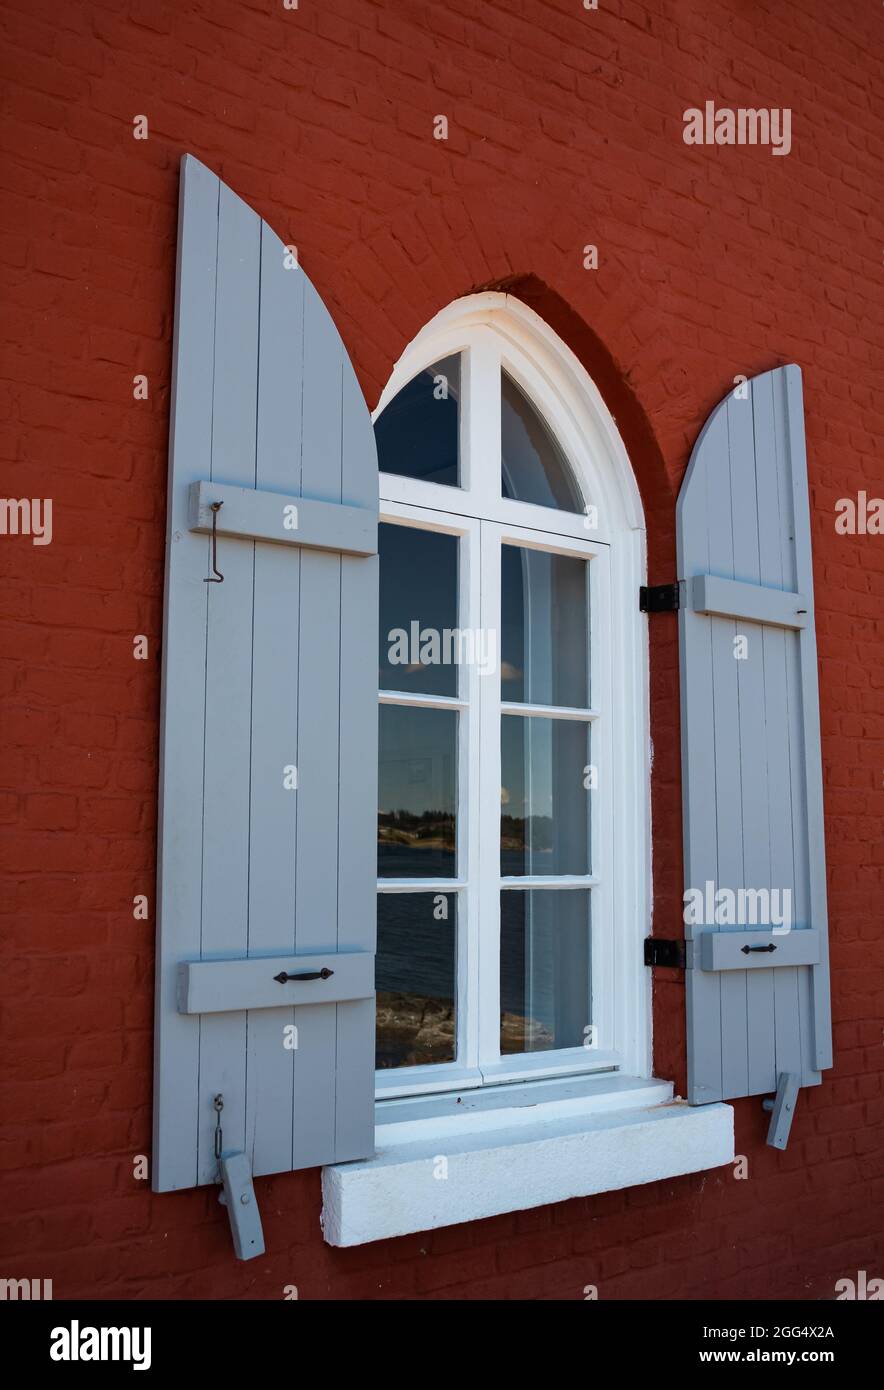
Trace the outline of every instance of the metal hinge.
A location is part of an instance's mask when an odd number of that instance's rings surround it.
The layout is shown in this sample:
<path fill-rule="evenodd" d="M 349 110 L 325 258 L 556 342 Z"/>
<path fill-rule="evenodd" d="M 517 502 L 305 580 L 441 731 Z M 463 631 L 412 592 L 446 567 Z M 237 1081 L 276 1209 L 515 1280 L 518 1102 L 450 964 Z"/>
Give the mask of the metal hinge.
<path fill-rule="evenodd" d="M 680 604 L 680 586 L 678 580 L 674 583 L 661 585 L 640 587 L 640 611 L 649 613 L 672 612 L 678 611 Z"/>
<path fill-rule="evenodd" d="M 684 940 L 650 937 L 644 939 L 644 965 L 651 967 L 659 966 L 682 969 L 686 968 L 686 944 Z"/>

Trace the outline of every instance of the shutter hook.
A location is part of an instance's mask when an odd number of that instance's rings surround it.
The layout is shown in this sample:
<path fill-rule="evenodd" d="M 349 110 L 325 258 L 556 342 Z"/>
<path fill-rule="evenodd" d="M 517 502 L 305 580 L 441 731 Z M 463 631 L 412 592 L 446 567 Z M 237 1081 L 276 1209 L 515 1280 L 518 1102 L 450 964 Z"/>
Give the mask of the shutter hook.
<path fill-rule="evenodd" d="M 217 534 L 216 529 L 218 512 L 223 505 L 223 500 L 211 503 L 212 521 L 211 565 L 214 575 L 205 578 L 203 582 L 210 583 L 223 582 L 224 577 L 217 567 Z"/>

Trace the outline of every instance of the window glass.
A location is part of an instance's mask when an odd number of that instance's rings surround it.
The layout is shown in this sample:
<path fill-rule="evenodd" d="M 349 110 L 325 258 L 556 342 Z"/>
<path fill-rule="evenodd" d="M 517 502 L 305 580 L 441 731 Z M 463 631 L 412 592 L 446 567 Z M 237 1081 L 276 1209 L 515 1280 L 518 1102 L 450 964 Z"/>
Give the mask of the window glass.
<path fill-rule="evenodd" d="M 590 873 L 589 844 L 590 725 L 581 721 L 504 714 L 501 720 L 501 830 L 500 859 L 502 876 L 553 874 L 577 875 Z"/>
<path fill-rule="evenodd" d="M 502 496 L 515 500 L 575 512 L 582 511 L 582 503 L 564 454 L 545 422 L 523 391 L 506 372 L 501 373 L 501 478 Z"/>
<path fill-rule="evenodd" d="M 456 1021 L 455 1003 L 457 894 L 409 893 L 379 893 L 378 898 L 378 932 L 376 966 L 377 1011 L 376 1066 L 381 1069 L 455 1061 Z"/>
<path fill-rule="evenodd" d="M 455 871 L 455 828 L 457 712 L 395 705 L 379 706 L 379 762 L 378 877 L 412 878 L 454 877 Z"/>
<path fill-rule="evenodd" d="M 453 355 L 440 360 L 417 375 L 388 404 L 375 422 L 379 469 L 384 472 L 450 486 L 458 486 L 460 481 L 460 416 L 461 364 L 459 355 Z"/>
<path fill-rule="evenodd" d="M 591 986 L 590 893 L 582 889 L 502 890 L 500 974 L 501 1004 L 500 1050 L 502 1055 L 583 1046 L 590 1035 L 585 1031 L 591 1023 Z"/>
<path fill-rule="evenodd" d="M 455 696 L 457 692 L 456 642 L 445 636 L 454 632 L 457 625 L 457 537 L 409 527 L 382 523 L 379 528 L 380 581 L 379 684 L 381 689 Z"/>
<path fill-rule="evenodd" d="M 504 701 L 586 708 L 589 704 L 589 563 L 584 559 L 506 544 L 501 547 L 502 564 L 501 587 L 501 697 Z"/>

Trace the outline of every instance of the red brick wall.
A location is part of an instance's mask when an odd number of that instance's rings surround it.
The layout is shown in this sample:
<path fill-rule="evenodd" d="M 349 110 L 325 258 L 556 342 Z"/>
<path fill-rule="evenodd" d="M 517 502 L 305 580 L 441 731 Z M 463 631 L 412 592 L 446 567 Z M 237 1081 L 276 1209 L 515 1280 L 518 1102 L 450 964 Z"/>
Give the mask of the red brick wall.
<path fill-rule="evenodd" d="M 591 1282 L 603 1297 L 832 1297 L 835 1278 L 884 1269 L 884 934 L 881 901 L 884 884 L 884 538 L 834 534 L 835 499 L 883 491 L 882 334 L 882 120 L 872 103 L 884 11 L 862 0 L 602 0 L 594 12 L 571 0 L 305 0 L 292 12 L 278 0 L 15 0 L 2 4 L 2 271 L 6 312 L 1 376 L 4 494 L 54 498 L 53 544 L 1 537 L 2 590 L 2 1092 L 2 1275 L 53 1277 L 56 1296 L 278 1297 L 293 1282 L 303 1297 L 581 1298 Z M 153 923 L 132 920 L 133 895 L 154 894 L 160 637 L 178 156 L 188 149 L 210 165 L 290 242 L 337 320 L 372 406 L 402 347 L 443 304 L 480 286 L 511 284 L 571 342 L 603 389 L 627 440 L 649 513 L 652 583 L 674 575 L 674 496 L 698 428 L 735 377 L 797 360 L 805 375 L 817 590 L 836 1066 L 801 1102 L 787 1153 L 766 1149 L 760 1101 L 736 1103 L 737 1150 L 750 1160 L 747 1182 L 721 1170 L 346 1252 L 321 1242 L 317 1171 L 258 1181 L 269 1255 L 237 1265 L 213 1192 L 153 1195 L 132 1177 L 133 1156 L 150 1148 Z M 682 887 L 674 618 L 653 622 L 655 930 L 677 935 Z M 793 152 L 684 146 L 682 111 L 705 102 L 793 109 Z M 661 971 L 655 992 L 655 1070 L 684 1084 L 683 984 Z M 132 660 L 136 633 L 150 636 L 151 660 Z M 149 401 L 133 401 L 132 376 L 149 375 Z M 599 245 L 599 270 L 583 270 L 582 247 Z M 434 115 L 449 116 L 449 141 L 432 139 Z M 149 140 L 133 140 L 133 116 L 148 116 Z"/>

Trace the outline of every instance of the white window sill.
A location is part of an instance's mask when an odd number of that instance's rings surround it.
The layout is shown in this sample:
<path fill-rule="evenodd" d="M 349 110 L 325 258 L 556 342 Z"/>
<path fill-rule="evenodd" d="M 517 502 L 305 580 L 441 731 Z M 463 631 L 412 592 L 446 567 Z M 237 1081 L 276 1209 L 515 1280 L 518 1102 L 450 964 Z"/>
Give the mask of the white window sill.
<path fill-rule="evenodd" d="M 333 1246 L 352 1246 L 645 1183 L 729 1164 L 734 1159 L 733 1110 L 719 1103 L 696 1107 L 672 1099 L 671 1083 L 612 1076 L 532 1083 L 525 1086 L 379 1103 L 377 1110 L 375 1157 L 323 1168 L 323 1238 Z"/>

